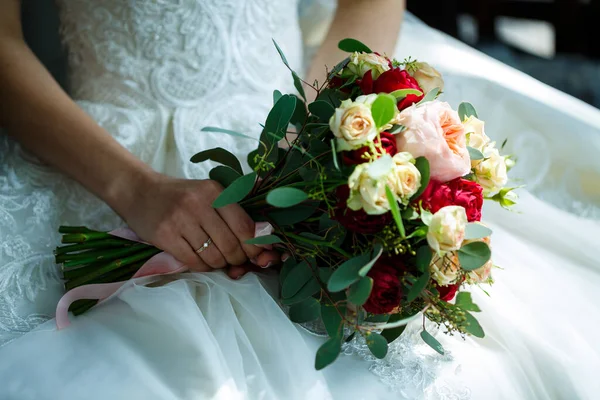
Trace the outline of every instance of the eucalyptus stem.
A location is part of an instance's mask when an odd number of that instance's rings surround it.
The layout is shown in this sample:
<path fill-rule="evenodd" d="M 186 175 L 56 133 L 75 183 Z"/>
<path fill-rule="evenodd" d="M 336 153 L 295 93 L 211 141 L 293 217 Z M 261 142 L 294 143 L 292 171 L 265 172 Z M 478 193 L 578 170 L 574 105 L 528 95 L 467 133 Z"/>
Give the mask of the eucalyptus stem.
<path fill-rule="evenodd" d="M 117 247 L 132 246 L 136 244 L 136 243 L 125 239 L 114 237 L 108 239 L 98 240 L 77 244 L 73 244 L 65 246 L 61 246 L 57 247 L 54 251 L 55 255 L 59 255 L 68 253 L 81 251 L 96 248 L 112 248 Z"/>
<path fill-rule="evenodd" d="M 59 233 L 64 234 L 88 233 L 97 232 L 85 227 L 81 226 L 60 226 L 58 230 Z"/>
<path fill-rule="evenodd" d="M 282 233 L 290 238 L 291 238 L 301 242 L 312 244 L 316 246 L 325 246 L 337 251 L 339 253 L 348 259 L 352 257 L 351 255 L 339 247 L 328 242 L 324 241 L 320 241 L 314 240 L 298 235 L 287 232 Z"/>
<path fill-rule="evenodd" d="M 83 233 L 67 234 L 63 235 L 62 239 L 62 243 L 83 243 L 91 241 L 103 239 L 113 238 L 115 237 L 108 233 L 102 232 L 91 232 L 89 233 Z"/>
<path fill-rule="evenodd" d="M 68 290 L 82 285 L 88 283 L 93 280 L 112 271 L 132 264 L 141 261 L 146 261 L 162 251 L 154 247 L 133 255 L 112 261 L 104 265 L 85 275 L 66 282 L 65 287 Z"/>
<path fill-rule="evenodd" d="M 123 257 L 140 251 L 144 249 L 152 248 L 152 246 L 140 243 L 139 243 L 132 246 L 124 248 L 119 248 L 112 250 L 103 250 L 92 252 L 85 252 L 70 256 L 71 258 L 67 261 L 63 261 L 63 268 L 67 269 L 99 261 L 108 261 Z"/>

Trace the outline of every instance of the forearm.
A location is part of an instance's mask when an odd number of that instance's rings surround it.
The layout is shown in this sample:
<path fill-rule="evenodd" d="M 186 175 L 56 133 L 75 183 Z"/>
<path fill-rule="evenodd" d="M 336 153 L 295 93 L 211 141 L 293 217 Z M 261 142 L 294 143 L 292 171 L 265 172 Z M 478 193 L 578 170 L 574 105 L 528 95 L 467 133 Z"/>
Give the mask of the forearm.
<path fill-rule="evenodd" d="M 361 41 L 375 51 L 386 54 L 391 57 L 395 48 L 404 12 L 405 4 L 404 0 L 338 0 L 338 7 L 329 30 L 321 46 L 312 61 L 306 81 L 311 83 L 316 79 L 322 83 L 325 72 L 325 65 L 330 69 L 348 55 L 337 48 L 339 40 L 346 38 L 353 38 Z"/>
<path fill-rule="evenodd" d="M 9 37 L 5 35 L 0 38 L 0 124 L 27 149 L 43 161 L 55 167 L 79 182 L 106 202 L 115 210 L 122 215 L 129 202 L 128 196 L 132 195 L 132 183 L 137 183 L 152 176 L 149 168 L 125 149 L 73 102 L 54 80 L 19 37 Z"/>

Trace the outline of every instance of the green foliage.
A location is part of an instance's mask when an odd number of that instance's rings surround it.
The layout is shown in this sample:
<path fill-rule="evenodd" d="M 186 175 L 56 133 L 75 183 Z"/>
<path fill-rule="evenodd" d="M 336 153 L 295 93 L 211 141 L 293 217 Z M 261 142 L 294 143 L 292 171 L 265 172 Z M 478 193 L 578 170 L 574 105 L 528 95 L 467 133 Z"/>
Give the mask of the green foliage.
<path fill-rule="evenodd" d="M 218 182 L 224 187 L 228 187 L 231 183 L 242 176 L 242 175 L 233 169 L 227 166 L 219 165 L 212 169 L 209 174 L 209 178 Z"/>
<path fill-rule="evenodd" d="M 264 236 L 259 236 L 245 241 L 246 244 L 259 245 L 267 245 L 272 244 L 283 243 L 281 239 L 278 236 L 274 235 L 266 235 Z"/>
<path fill-rule="evenodd" d="M 292 71 L 292 74 L 294 85 L 296 89 L 302 98 L 306 101 L 306 97 L 304 89 L 302 85 L 302 82 L 296 72 Z"/>
<path fill-rule="evenodd" d="M 292 95 L 286 94 L 281 97 L 270 111 L 266 119 L 264 131 L 273 134 L 276 141 L 281 140 L 285 135 L 295 110 L 297 98 Z M 261 137 L 261 142 L 266 138 Z"/>
<path fill-rule="evenodd" d="M 370 295 L 373 285 L 373 279 L 369 277 L 362 277 L 361 279 L 350 286 L 348 294 L 348 301 L 349 301 L 357 306 L 362 306 L 368 299 Z"/>
<path fill-rule="evenodd" d="M 351 53 L 356 52 L 372 53 L 372 50 L 367 46 L 361 42 L 355 39 L 347 38 L 342 40 L 338 44 L 338 48 L 343 51 Z"/>
<path fill-rule="evenodd" d="M 473 271 L 485 265 L 491 259 L 491 251 L 488 245 L 484 242 L 473 242 L 463 246 L 457 252 L 461 267 L 464 271 Z"/>
<path fill-rule="evenodd" d="M 315 370 L 321 370 L 335 361 L 341 352 L 342 338 L 341 336 L 335 336 L 337 337 L 332 337 L 328 340 L 318 349 L 315 362 Z"/>
<path fill-rule="evenodd" d="M 394 96 L 397 100 L 398 101 L 404 98 L 409 95 L 415 95 L 420 96 L 424 93 L 416 89 L 400 89 L 392 92 L 390 95 Z"/>
<path fill-rule="evenodd" d="M 329 81 L 347 66 L 350 61 L 350 60 L 349 56 L 339 63 L 335 65 L 329 73 L 327 79 Z"/>
<path fill-rule="evenodd" d="M 476 119 L 478 116 L 475 109 L 470 103 L 466 102 L 462 102 L 459 106 L 458 109 L 458 113 L 461 120 L 461 121 L 465 121 L 467 119 L 471 116 L 474 116 Z"/>
<path fill-rule="evenodd" d="M 388 349 L 388 343 L 386 339 L 381 335 L 377 333 L 372 332 L 367 334 L 365 338 L 368 347 L 371 352 L 376 358 L 383 359 L 387 355 Z"/>
<path fill-rule="evenodd" d="M 379 242 L 374 244 L 372 253 L 370 261 L 360 268 L 358 272 L 359 276 L 364 277 L 365 277 L 376 262 L 382 254 L 383 252 L 383 245 Z"/>
<path fill-rule="evenodd" d="M 215 127 L 203 127 L 200 131 L 218 133 L 223 133 L 232 136 L 247 139 L 254 140 L 256 141 L 257 139 L 253 137 L 234 131 L 226 129 Z"/>
<path fill-rule="evenodd" d="M 467 311 L 480 312 L 480 308 L 475 304 L 473 303 L 472 298 L 470 292 L 459 292 L 456 297 L 455 305 L 463 310 Z"/>
<path fill-rule="evenodd" d="M 430 177 L 430 165 L 428 160 L 424 157 L 417 157 L 415 160 L 415 166 L 419 171 L 421 175 L 420 187 L 416 193 L 412 196 L 410 200 L 413 201 L 419 198 L 426 189 L 429 183 Z"/>
<path fill-rule="evenodd" d="M 432 252 L 428 245 L 422 246 L 417 249 L 416 254 L 415 264 L 417 268 L 420 272 L 424 272 L 429 270 L 429 267 L 431 263 L 432 257 Z"/>
<path fill-rule="evenodd" d="M 436 88 L 438 87 L 434 88 L 427 93 L 422 100 L 417 103 L 417 107 L 419 105 L 421 105 L 427 102 L 435 100 L 438 95 L 440 92 L 440 88 Z"/>
<path fill-rule="evenodd" d="M 345 312 L 345 308 L 341 307 L 338 309 L 328 302 L 324 302 L 321 306 L 321 316 L 322 320 L 327 332 L 330 337 L 339 337 L 342 333 L 343 325 L 342 312 Z"/>
<path fill-rule="evenodd" d="M 220 208 L 232 204 L 240 202 L 242 200 L 250 193 L 254 186 L 256 181 L 257 175 L 255 172 L 247 175 L 242 176 L 234 181 L 227 187 L 223 191 L 211 205 L 215 208 Z"/>
<path fill-rule="evenodd" d="M 483 153 L 479 150 L 469 146 L 467 146 L 467 151 L 468 149 L 470 159 L 473 160 L 482 160 L 485 158 L 484 157 Z"/>
<path fill-rule="evenodd" d="M 423 341 L 427 344 L 434 350 L 440 354 L 443 355 L 445 354 L 443 347 L 439 341 L 433 337 L 430 333 L 425 330 L 421 331 L 420 335 Z"/>
<path fill-rule="evenodd" d="M 317 279 L 313 276 L 297 293 L 292 296 L 288 298 L 283 297 L 281 301 L 283 305 L 291 305 L 303 301 L 312 296 L 318 293 L 322 289 Z"/>
<path fill-rule="evenodd" d="M 282 97 L 282 93 L 278 90 L 274 90 L 273 93 L 273 104 L 276 104 L 278 100 Z"/>
<path fill-rule="evenodd" d="M 481 338 L 485 337 L 485 334 L 483 329 L 477 320 L 473 315 L 466 311 L 465 310 L 466 324 L 466 331 L 470 334 L 476 337 Z"/>
<path fill-rule="evenodd" d="M 195 163 L 199 163 L 208 160 L 214 161 L 222 164 L 231 168 L 239 174 L 242 175 L 243 173 L 241 165 L 237 157 L 227 150 L 220 147 L 215 148 L 203 151 L 196 154 L 191 158 L 191 162 Z"/>
<path fill-rule="evenodd" d="M 311 321 L 315 320 L 320 317 L 320 313 L 321 309 L 320 304 L 317 300 L 311 297 L 304 300 L 291 306 L 289 312 L 289 316 L 292 321 L 298 323 L 302 323 Z"/>
<path fill-rule="evenodd" d="M 397 200 L 393 193 L 391 192 L 390 188 L 386 184 L 386 195 L 388 202 L 390 206 L 390 210 L 397 227 L 400 234 L 400 237 L 404 238 L 406 235 L 404 225 L 400 213 Z"/>
<path fill-rule="evenodd" d="M 303 202 L 308 199 L 308 195 L 303 191 L 299 189 L 292 187 L 279 187 L 270 191 L 267 195 L 266 199 L 267 203 L 276 207 L 285 208 L 291 207 L 299 204 Z"/>
<path fill-rule="evenodd" d="M 360 279 L 359 271 L 363 266 L 369 262 L 370 258 L 369 254 L 363 254 L 348 260 L 339 266 L 333 273 L 328 282 L 328 290 L 332 292 L 338 292 L 347 288 L 352 284 Z"/>
<path fill-rule="evenodd" d="M 290 298 L 300 291 L 300 290 L 313 276 L 312 270 L 306 261 L 303 261 L 292 268 L 287 274 L 286 278 L 283 282 L 281 291 L 282 297 L 286 298 Z"/>
<path fill-rule="evenodd" d="M 297 264 L 294 258 L 290 256 L 283 264 L 280 271 L 279 276 L 279 281 L 282 286 L 283 283 L 286 279 L 289 273 Z"/>
<path fill-rule="evenodd" d="M 325 101 L 321 100 L 317 100 L 308 105 L 308 109 L 310 113 L 318 118 L 325 123 L 329 123 L 329 120 L 334 113 L 335 109 L 333 105 Z"/>
<path fill-rule="evenodd" d="M 277 226 L 290 226 L 306 220 L 314 214 L 318 207 L 318 202 L 306 202 L 287 209 L 278 209 L 270 210 L 267 215 Z"/>
<path fill-rule="evenodd" d="M 427 286 L 430 279 L 430 275 L 428 267 L 418 279 L 417 279 L 408 292 L 406 296 L 406 301 L 410 303 L 418 298 L 422 292 Z"/>
<path fill-rule="evenodd" d="M 390 122 L 394 116 L 396 112 L 396 99 L 392 96 L 388 94 L 380 94 L 376 98 L 371 107 L 372 116 L 377 128 L 380 128 Z"/>
<path fill-rule="evenodd" d="M 492 230 L 485 226 L 481 224 L 477 223 L 469 223 L 466 228 L 465 235 L 465 240 L 471 240 L 484 238 L 489 236 L 492 234 Z"/>

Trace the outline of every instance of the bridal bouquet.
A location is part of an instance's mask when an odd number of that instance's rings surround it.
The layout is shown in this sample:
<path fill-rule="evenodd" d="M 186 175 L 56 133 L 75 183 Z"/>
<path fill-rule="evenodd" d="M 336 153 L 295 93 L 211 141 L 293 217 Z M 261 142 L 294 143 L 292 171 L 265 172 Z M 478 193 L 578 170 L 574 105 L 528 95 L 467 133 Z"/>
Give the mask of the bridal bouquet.
<path fill-rule="evenodd" d="M 247 242 L 272 247 L 293 255 L 280 268 L 281 304 L 288 307 L 290 319 L 300 324 L 320 320 L 329 337 L 318 351 L 315 365 L 318 370 L 335 361 L 345 341 L 361 334 L 375 357 L 385 357 L 389 343 L 400 335 L 408 321 L 421 315 L 442 326 L 448 332 L 484 337 L 484 332 L 473 313 L 481 311 L 464 287 L 491 283 L 490 229 L 480 222 L 484 199 L 496 201 L 506 208 L 514 204 L 513 188 L 507 188 L 507 169 L 513 164 L 487 136 L 473 106 L 462 102 L 456 112 L 449 104 L 436 99 L 445 85 L 439 73 L 428 64 L 408 59 L 401 62 L 382 56 L 356 40 L 344 39 L 338 46 L 351 55 L 330 70 L 322 83 L 305 84 L 316 92 L 316 99 L 308 104 L 301 78 L 290 69 L 298 95 L 273 92 L 274 105 L 268 115 L 257 147 L 246 159 L 253 172 L 244 175 L 240 161 L 223 147 L 198 152 L 191 161 L 196 163 L 211 160 L 220 164 L 209 175 L 226 188 L 212 205 L 217 208 L 238 202 L 255 220 L 266 224 L 268 232 Z M 161 251 L 151 246 L 78 227 L 61 227 L 65 245 L 56 249 L 56 261 L 62 264 L 67 290 L 89 283 L 114 282 L 131 278 L 144 263 Z M 420 337 L 437 352 L 444 354 L 442 346 L 424 327 Z M 205 130 L 253 140 L 245 134 L 208 126 Z M 70 308 L 80 314 L 95 303 L 81 299 Z M 289 66 L 281 49 L 275 44 L 285 65 Z"/>

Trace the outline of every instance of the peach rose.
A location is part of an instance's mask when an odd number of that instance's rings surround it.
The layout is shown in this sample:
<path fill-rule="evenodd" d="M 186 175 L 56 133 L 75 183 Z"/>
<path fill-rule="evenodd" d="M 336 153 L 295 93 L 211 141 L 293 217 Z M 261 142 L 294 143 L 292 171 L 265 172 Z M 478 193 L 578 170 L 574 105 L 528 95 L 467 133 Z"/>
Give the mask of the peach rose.
<path fill-rule="evenodd" d="M 398 123 L 405 126 L 406 130 L 396 135 L 398 151 L 410 152 L 415 157 L 424 156 L 429 161 L 431 178 L 442 182 L 446 182 L 469 173 L 471 169 L 471 162 L 467 148 L 465 130 L 457 113 L 446 102 L 432 101 L 419 106 L 412 106 L 402 111 L 397 119 Z"/>

